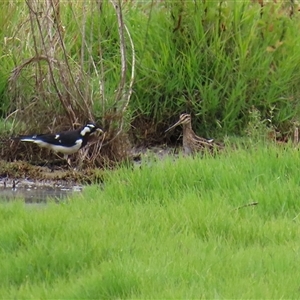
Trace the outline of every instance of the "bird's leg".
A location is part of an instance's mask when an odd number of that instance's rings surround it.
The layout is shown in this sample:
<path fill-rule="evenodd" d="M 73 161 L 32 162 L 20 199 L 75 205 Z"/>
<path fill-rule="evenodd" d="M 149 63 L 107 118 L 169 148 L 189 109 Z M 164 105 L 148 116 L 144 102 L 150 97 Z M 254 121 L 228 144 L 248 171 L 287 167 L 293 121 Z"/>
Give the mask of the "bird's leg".
<path fill-rule="evenodd" d="M 72 167 L 71 164 L 71 160 L 67 154 L 66 155 L 65 153 L 64 158 L 67 162 L 68 166 L 71 168 Z"/>
<path fill-rule="evenodd" d="M 72 166 L 70 157 L 66 154 L 65 153 L 64 158 L 67 162 L 68 168 L 69 170 L 76 171 L 77 168 L 73 166 Z"/>

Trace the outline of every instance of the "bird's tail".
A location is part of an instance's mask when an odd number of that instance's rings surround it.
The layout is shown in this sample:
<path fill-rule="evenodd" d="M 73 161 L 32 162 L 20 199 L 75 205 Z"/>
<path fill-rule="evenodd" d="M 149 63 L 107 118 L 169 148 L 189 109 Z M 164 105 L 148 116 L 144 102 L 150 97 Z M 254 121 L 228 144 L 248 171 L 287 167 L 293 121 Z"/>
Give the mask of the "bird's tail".
<path fill-rule="evenodd" d="M 29 142 L 33 142 L 37 139 L 36 138 L 35 136 L 19 136 L 17 137 L 12 137 L 9 139 L 16 141 Z"/>

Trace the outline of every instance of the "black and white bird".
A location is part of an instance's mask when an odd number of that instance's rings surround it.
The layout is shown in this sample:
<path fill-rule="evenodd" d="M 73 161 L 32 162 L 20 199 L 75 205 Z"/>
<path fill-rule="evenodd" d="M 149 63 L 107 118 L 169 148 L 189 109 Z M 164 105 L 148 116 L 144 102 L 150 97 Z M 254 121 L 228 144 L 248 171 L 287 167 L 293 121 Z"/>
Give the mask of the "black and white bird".
<path fill-rule="evenodd" d="M 68 160 L 68 155 L 75 153 L 88 144 L 88 140 L 90 135 L 96 132 L 103 133 L 103 130 L 98 126 L 92 123 L 87 123 L 85 126 L 78 129 L 77 130 L 65 131 L 54 134 L 25 135 L 17 137 L 13 137 L 12 139 L 18 141 L 27 142 L 31 142 L 36 144 L 40 147 L 47 148 L 55 152 L 58 152 L 64 154 L 64 158 Z"/>

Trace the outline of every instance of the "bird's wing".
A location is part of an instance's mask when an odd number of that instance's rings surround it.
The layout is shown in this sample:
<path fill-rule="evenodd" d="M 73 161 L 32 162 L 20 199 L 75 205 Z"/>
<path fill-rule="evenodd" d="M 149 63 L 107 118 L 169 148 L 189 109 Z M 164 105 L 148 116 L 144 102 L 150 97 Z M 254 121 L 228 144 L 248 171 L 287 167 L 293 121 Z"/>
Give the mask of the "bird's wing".
<path fill-rule="evenodd" d="M 204 147 L 212 149 L 220 149 L 224 148 L 224 145 L 221 143 L 215 142 L 214 139 L 208 139 L 200 137 L 196 135 L 194 135 L 194 140 L 198 147 Z"/>
<path fill-rule="evenodd" d="M 75 131 L 64 131 L 66 132 L 62 132 L 55 134 L 49 134 L 29 135 L 22 135 L 17 137 L 13 137 L 10 139 L 15 140 L 17 140 L 27 142 L 31 142 L 39 144 L 41 142 L 54 145 L 62 145 L 68 147 L 74 146 L 75 143 L 77 139 L 78 133 Z"/>
<path fill-rule="evenodd" d="M 54 146 L 72 147 L 78 144 L 78 140 L 82 140 L 81 143 L 81 147 L 83 147 L 87 144 L 88 138 L 88 134 L 84 137 L 83 138 L 80 134 L 80 130 L 82 129 L 77 129 L 79 130 L 65 131 L 54 134 L 49 134 L 29 135 L 25 135 L 17 137 L 16 137 L 10 139 L 17 140 L 27 142 L 32 142 L 40 145 L 44 143 L 46 144 L 50 144 Z"/>
<path fill-rule="evenodd" d="M 194 138 L 195 143 L 204 147 L 207 147 L 212 148 L 214 144 L 213 141 L 214 140 L 209 140 L 195 135 Z"/>
<path fill-rule="evenodd" d="M 74 146 L 79 136 L 77 131 L 66 131 L 64 132 L 63 132 L 55 134 L 46 134 L 37 136 L 37 139 L 41 140 L 46 143 L 49 143 L 53 145 L 62 145 L 68 147 Z"/>

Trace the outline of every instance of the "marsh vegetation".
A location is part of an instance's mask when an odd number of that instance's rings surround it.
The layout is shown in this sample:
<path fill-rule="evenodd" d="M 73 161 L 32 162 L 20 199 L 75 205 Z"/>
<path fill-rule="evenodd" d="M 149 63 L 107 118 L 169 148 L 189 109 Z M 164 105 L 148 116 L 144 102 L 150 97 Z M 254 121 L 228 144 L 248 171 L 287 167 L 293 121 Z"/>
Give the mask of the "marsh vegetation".
<path fill-rule="evenodd" d="M 0 202 L 0 294 L 3 299 L 63 299 L 129 299 L 262 298 L 299 298 L 299 213 L 299 146 L 291 142 L 292 133 L 298 126 L 300 110 L 299 55 L 299 14 L 296 2 L 230 1 L 43 1 L 27 0 L 23 2 L 5 1 L 0 2 L 0 24 L 5 30 L 0 31 L 0 109 L 1 115 L 0 166 L 1 176 L 40 176 L 39 169 L 31 166 L 56 158 L 43 149 L 11 142 L 8 138 L 14 134 L 52 132 L 76 127 L 88 120 L 101 124 L 107 134 L 73 159 L 79 162 L 81 154 L 85 156 L 86 168 L 75 176 L 92 184 L 78 194 L 59 202 L 53 200 L 42 206 L 29 206 L 22 201 Z M 204 153 L 194 157 L 168 156 L 161 159 L 150 153 L 142 156 L 142 164 L 131 164 L 131 150 L 140 146 L 144 149 L 151 145 L 179 144 L 181 131 L 177 129 L 165 135 L 165 130 L 176 121 L 181 112 L 191 113 L 195 132 L 200 136 L 221 139 L 227 147 L 215 156 Z M 65 171 L 66 178 L 73 172 Z"/>

